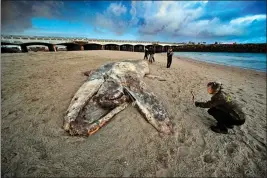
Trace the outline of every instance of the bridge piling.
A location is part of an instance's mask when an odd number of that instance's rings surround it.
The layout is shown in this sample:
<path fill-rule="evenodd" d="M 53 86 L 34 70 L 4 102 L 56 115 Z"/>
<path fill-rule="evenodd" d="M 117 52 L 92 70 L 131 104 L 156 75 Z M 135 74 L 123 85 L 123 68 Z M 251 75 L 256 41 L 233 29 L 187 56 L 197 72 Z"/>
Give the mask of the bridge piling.
<path fill-rule="evenodd" d="M 20 45 L 21 47 L 21 52 L 25 53 L 28 52 L 27 46 L 25 45 Z"/>
<path fill-rule="evenodd" d="M 56 52 L 56 46 L 54 45 L 50 45 L 48 46 L 49 52 Z"/>

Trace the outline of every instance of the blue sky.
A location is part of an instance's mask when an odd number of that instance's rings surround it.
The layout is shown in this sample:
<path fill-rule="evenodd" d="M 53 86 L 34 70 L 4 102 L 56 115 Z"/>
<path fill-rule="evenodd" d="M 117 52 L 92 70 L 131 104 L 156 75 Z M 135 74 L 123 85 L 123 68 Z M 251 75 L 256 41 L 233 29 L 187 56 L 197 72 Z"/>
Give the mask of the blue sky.
<path fill-rule="evenodd" d="M 78 37 L 109 39 L 142 40 L 174 42 L 189 42 L 187 41 L 214 43 L 215 41 L 225 43 L 237 42 L 240 43 L 266 43 L 266 1 L 72 1 L 2 1 L 1 12 L 2 10 L 2 23 L 1 28 L 2 34 L 30 35 L 39 36 Z"/>

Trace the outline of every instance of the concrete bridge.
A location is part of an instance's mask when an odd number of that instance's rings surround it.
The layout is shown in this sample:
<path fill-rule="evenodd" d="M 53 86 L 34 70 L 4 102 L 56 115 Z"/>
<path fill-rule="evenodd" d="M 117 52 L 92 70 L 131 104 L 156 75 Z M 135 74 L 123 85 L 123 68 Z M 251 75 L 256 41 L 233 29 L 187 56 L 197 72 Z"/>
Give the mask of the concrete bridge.
<path fill-rule="evenodd" d="M 21 52 L 28 52 L 27 46 L 40 45 L 47 46 L 50 51 L 57 51 L 57 45 L 66 46 L 67 51 L 88 50 L 117 50 L 124 51 L 143 52 L 145 48 L 152 48 L 156 52 L 166 52 L 168 48 L 172 47 L 174 50 L 184 45 L 183 43 L 178 43 L 156 42 L 141 41 L 119 40 L 93 39 L 83 38 L 74 38 L 52 37 L 28 36 L 3 35 L 1 37 L 1 45 L 16 45 L 21 47 Z"/>

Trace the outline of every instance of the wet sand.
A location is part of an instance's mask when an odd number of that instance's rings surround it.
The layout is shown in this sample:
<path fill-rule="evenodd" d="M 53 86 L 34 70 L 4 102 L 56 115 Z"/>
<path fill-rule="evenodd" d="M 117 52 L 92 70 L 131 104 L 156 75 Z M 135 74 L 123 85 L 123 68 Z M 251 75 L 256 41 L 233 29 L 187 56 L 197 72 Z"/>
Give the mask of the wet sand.
<path fill-rule="evenodd" d="M 151 74 L 158 75 L 166 79 L 166 81 L 161 81 L 145 78 L 148 88 L 160 98 L 167 110 L 174 125 L 175 132 L 173 136 L 161 136 L 139 113 L 134 106 L 130 106 L 120 113 L 108 124 L 95 134 L 89 137 L 71 137 L 62 128 L 63 118 L 72 97 L 86 79 L 82 72 L 96 68 L 108 61 L 118 61 L 126 59 L 143 59 L 143 53 L 139 53 L 112 51 L 79 51 L 75 52 L 59 52 L 53 53 L 43 52 L 20 54 L 1 54 L 1 61 L 2 74 L 1 79 L 2 134 L 1 141 L 1 169 L 3 177 L 23 176 L 28 177 L 78 177 L 142 176 L 149 177 L 153 176 L 206 177 L 214 176 L 219 177 L 231 176 L 238 177 L 266 177 L 266 73 L 257 72 L 194 61 L 180 57 L 174 59 L 170 69 L 166 69 L 166 54 L 155 54 L 156 62 L 150 65 Z M 191 89 L 195 95 L 196 100 L 207 100 L 211 97 L 206 93 L 206 83 L 215 80 L 220 80 L 224 85 L 225 91 L 231 93 L 233 97 L 243 105 L 243 109 L 247 115 L 246 123 L 240 127 L 236 127 L 227 135 L 215 134 L 208 128 L 215 123 L 215 120 L 207 114 L 206 109 L 197 108 L 192 104 Z"/>

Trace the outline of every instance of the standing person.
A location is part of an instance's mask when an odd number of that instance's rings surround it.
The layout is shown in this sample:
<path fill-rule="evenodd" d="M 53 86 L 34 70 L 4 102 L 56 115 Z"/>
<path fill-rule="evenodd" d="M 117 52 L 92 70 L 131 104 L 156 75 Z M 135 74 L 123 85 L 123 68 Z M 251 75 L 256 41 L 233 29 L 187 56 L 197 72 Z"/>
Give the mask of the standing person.
<path fill-rule="evenodd" d="M 170 48 L 169 50 L 168 48 L 167 57 L 167 68 L 170 68 L 172 62 L 172 58 L 173 54 L 172 48 Z"/>
<path fill-rule="evenodd" d="M 152 59 L 154 63 L 155 61 L 154 57 L 155 53 L 155 47 L 153 47 L 152 52 Z"/>
<path fill-rule="evenodd" d="M 221 84 L 217 82 L 209 82 L 207 85 L 207 90 L 209 94 L 213 95 L 210 101 L 204 102 L 195 102 L 195 106 L 197 107 L 206 108 L 210 108 L 207 112 L 217 120 L 217 124 L 216 126 L 212 126 L 210 127 L 212 131 L 219 133 L 227 134 L 228 132 L 228 128 L 233 128 L 235 124 L 236 125 L 239 126 L 244 124 L 245 122 L 245 116 L 242 110 L 238 104 L 237 105 L 236 101 L 232 100 L 231 96 L 226 93 L 222 90 L 222 84 Z"/>
<path fill-rule="evenodd" d="M 154 58 L 154 52 L 151 46 L 149 49 L 149 53 L 150 57 L 149 56 L 149 61 L 151 64 Z"/>
<path fill-rule="evenodd" d="M 145 54 L 144 59 L 148 59 L 148 50 L 149 49 L 145 48 Z"/>

